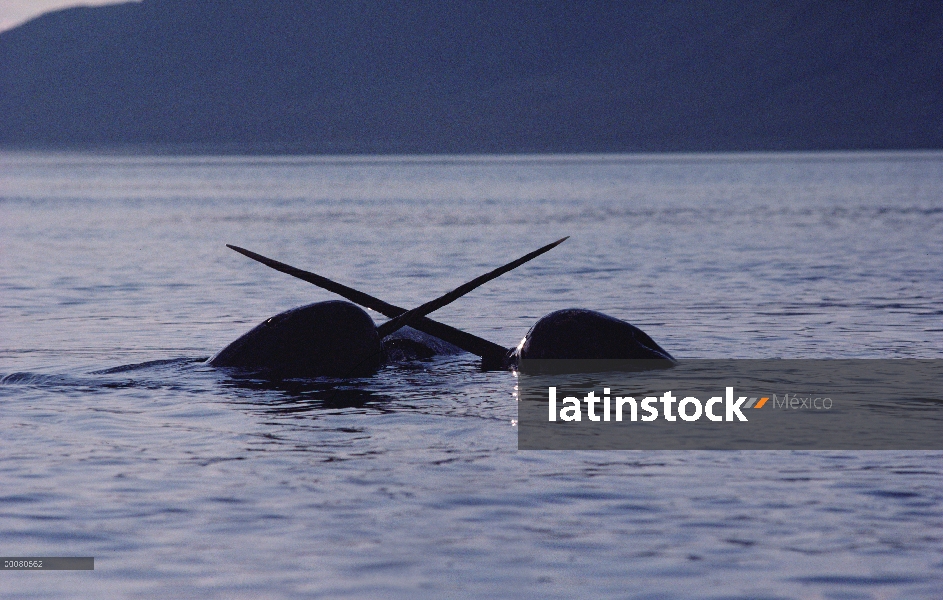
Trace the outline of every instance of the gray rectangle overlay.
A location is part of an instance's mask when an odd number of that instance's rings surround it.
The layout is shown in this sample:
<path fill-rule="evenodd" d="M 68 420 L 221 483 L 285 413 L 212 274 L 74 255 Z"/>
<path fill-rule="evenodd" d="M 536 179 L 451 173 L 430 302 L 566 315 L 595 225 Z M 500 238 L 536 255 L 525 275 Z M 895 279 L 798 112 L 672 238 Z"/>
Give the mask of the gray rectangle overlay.
<path fill-rule="evenodd" d="M 4 570 L 94 570 L 94 557 L 0 557 L 0 567 Z"/>
<path fill-rule="evenodd" d="M 892 360 L 729 360 L 683 360 L 670 369 L 657 361 L 522 361 L 518 389 L 518 448 L 523 450 L 556 449 L 603 449 L 846 450 L 943 450 L 943 360 L 896 359 Z"/>

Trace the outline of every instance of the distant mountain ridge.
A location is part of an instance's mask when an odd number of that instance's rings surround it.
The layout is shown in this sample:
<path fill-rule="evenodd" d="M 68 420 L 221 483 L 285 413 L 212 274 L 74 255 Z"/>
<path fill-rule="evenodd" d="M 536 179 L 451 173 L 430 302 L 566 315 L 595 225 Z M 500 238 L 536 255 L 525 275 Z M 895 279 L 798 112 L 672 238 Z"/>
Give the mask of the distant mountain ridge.
<path fill-rule="evenodd" d="M 365 153 L 621 152 L 943 148 L 943 2 L 842 2 L 622 1 L 506 2 L 237 0 L 223 1 L 146 0 L 138 3 L 54 11 L 0 35 L 0 147 L 77 148 L 155 146 L 259 152 Z"/>

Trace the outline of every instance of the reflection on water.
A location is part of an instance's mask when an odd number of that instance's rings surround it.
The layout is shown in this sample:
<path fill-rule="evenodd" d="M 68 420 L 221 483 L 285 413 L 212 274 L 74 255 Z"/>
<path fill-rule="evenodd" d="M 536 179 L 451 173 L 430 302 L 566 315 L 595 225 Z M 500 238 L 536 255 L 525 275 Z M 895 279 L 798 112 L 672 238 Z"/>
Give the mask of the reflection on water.
<path fill-rule="evenodd" d="M 95 573 L 59 573 L 56 578 L 8 572 L 0 589 L 23 597 L 407 597 L 497 596 L 544 597 L 939 598 L 943 592 L 943 482 L 939 452 L 517 452 L 515 375 L 482 371 L 468 354 L 394 362 L 369 379 L 264 381 L 205 366 L 200 362 L 268 316 L 331 295 L 246 260 L 223 247 L 231 242 L 319 273 L 399 305 L 414 306 L 539 245 L 570 234 L 564 245 L 434 314 L 436 319 L 510 347 L 544 314 L 573 305 L 603 311 L 638 325 L 677 358 L 940 358 L 943 354 L 943 155 L 896 154 L 336 160 L 311 158 L 104 157 L 0 154 L 0 454 L 0 542 L 6 555 L 96 556 Z"/>

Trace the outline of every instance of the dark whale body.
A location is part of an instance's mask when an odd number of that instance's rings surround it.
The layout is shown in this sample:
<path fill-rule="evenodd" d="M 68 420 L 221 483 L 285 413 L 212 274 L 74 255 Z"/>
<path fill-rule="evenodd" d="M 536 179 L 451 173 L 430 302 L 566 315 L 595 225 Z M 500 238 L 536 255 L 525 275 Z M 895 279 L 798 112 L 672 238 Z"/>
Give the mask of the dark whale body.
<path fill-rule="evenodd" d="M 383 359 L 382 344 L 373 320 L 362 308 L 345 301 L 326 301 L 295 308 L 269 318 L 227 346 L 207 362 L 214 367 L 231 367 L 258 372 L 268 377 L 315 377 L 322 376 L 339 377 L 371 374 L 379 368 Z"/>
<path fill-rule="evenodd" d="M 436 355 L 460 353 L 461 348 L 406 326 L 382 340 L 372 319 L 362 308 L 345 301 L 326 301 L 295 308 L 269 318 L 227 346 L 207 361 L 211 366 L 235 368 L 268 378 L 299 378 L 369 376 L 389 361 L 427 359 Z M 540 319 L 516 348 L 509 350 L 503 368 L 518 368 L 522 359 L 615 359 L 660 361 L 652 368 L 662 368 L 674 363 L 673 357 L 640 329 L 626 322 L 595 311 L 571 308 L 553 312 Z"/>
<path fill-rule="evenodd" d="M 626 322 L 592 310 L 571 308 L 553 312 L 540 319 L 528 332 L 520 344 L 508 354 L 508 366 L 517 366 L 521 359 L 589 359 L 658 360 L 674 363 L 673 357 L 640 329 Z"/>
<path fill-rule="evenodd" d="M 235 341 L 209 360 L 208 364 L 218 367 L 234 367 L 264 371 L 266 376 L 287 378 L 329 376 L 340 377 L 366 375 L 376 372 L 386 359 L 430 358 L 436 354 L 452 354 L 463 350 L 481 356 L 483 370 L 518 369 L 525 360 L 638 360 L 646 362 L 640 369 L 667 368 L 675 364 L 673 357 L 640 329 L 624 321 L 588 309 L 565 309 L 548 314 L 536 323 L 517 347 L 510 349 L 427 318 L 427 314 L 451 302 L 486 282 L 548 251 L 568 238 L 563 238 L 479 277 L 434 300 L 408 311 L 321 276 L 232 245 L 228 247 L 265 265 L 333 292 L 391 318 L 378 328 L 364 310 L 349 302 L 333 301 L 307 305 L 272 317 Z"/>
<path fill-rule="evenodd" d="M 373 319 L 361 308 L 346 301 L 326 301 L 295 308 L 271 317 L 231 343 L 208 361 L 211 366 L 236 368 L 271 378 L 295 378 L 365 376 L 373 374 L 386 362 L 433 358 L 437 355 L 458 354 L 462 349 L 409 327 L 403 327 L 381 340 Z"/>

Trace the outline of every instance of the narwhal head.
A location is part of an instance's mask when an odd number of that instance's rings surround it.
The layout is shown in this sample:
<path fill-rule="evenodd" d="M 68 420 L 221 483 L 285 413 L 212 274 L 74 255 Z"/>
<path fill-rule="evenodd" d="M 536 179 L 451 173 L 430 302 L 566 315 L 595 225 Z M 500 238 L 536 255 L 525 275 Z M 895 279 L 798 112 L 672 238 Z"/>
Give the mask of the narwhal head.
<path fill-rule="evenodd" d="M 553 312 L 540 319 L 528 332 L 519 345 L 510 352 L 508 359 L 512 365 L 519 364 L 520 359 L 609 359 L 674 361 L 673 357 L 640 329 L 626 322 L 595 311 L 571 308 Z"/>

